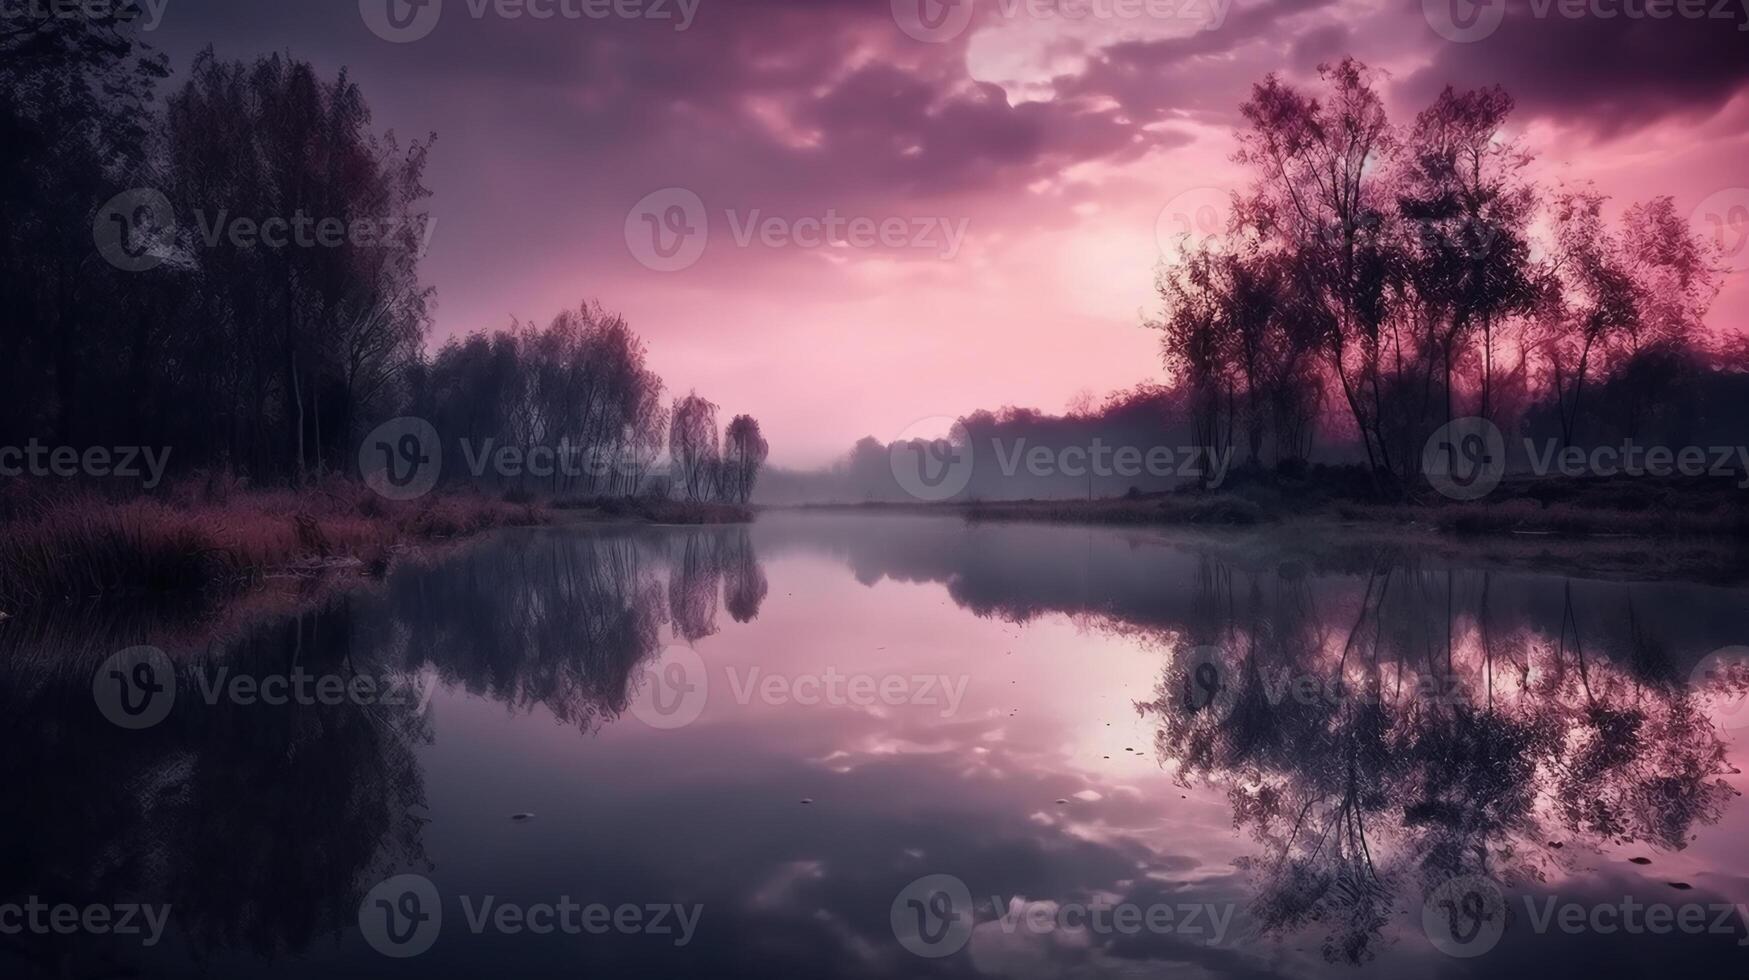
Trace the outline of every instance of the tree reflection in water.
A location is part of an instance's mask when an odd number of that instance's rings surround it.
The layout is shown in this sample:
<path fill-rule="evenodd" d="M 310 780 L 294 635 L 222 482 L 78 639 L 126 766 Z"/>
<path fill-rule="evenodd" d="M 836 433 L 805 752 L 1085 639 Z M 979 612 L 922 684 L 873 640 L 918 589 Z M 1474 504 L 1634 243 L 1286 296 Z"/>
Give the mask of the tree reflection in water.
<path fill-rule="evenodd" d="M 1302 565 L 1285 563 L 1273 573 L 1241 572 L 1206 557 L 1200 563 L 1189 614 L 1178 628 L 1163 631 L 1170 660 L 1156 699 L 1139 707 L 1157 720 L 1156 750 L 1181 781 L 1224 789 L 1238 826 L 1247 829 L 1263 849 L 1242 862 L 1255 887 L 1253 918 L 1265 933 L 1322 929 L 1325 959 L 1353 964 L 1370 960 L 1386 924 L 1446 880 L 1473 873 L 1506 884 L 1541 880 L 1573 859 L 1571 845 L 1642 844 L 1673 851 L 1687 846 L 1696 828 L 1718 821 L 1731 797 L 1724 743 L 1660 643 L 1644 629 L 1630 593 L 1624 608 L 1582 607 L 1566 582 L 1559 628 L 1549 630 L 1524 619 L 1504 630 L 1493 613 L 1494 573 L 1427 568 L 1394 552 L 1365 572 L 1358 595 L 1315 594 Z M 1606 652 L 1600 636 L 1619 638 Z"/>
<path fill-rule="evenodd" d="M 431 564 L 408 563 L 381 586 L 332 597 L 303 612 L 201 640 L 171 642 L 193 631 L 187 621 L 163 622 L 146 609 L 119 613 L 79 609 L 9 624 L 0 637 L 0 779 L 17 790 L 0 796 L 0 902 L 171 904 L 174 930 L 197 959 L 225 949 L 278 959 L 353 929 L 363 889 L 391 872 L 428 868 L 423 842 L 425 792 L 416 750 L 433 737 L 430 719 L 417 696 L 369 703 L 244 703 L 205 692 L 222 689 L 226 678 L 306 675 L 414 679 L 493 699 L 516 711 L 541 709 L 588 732 L 626 709 L 637 666 L 657 652 L 664 623 L 689 640 L 715 633 L 719 592 L 739 622 L 756 617 L 768 586 L 744 527 L 682 532 L 506 533 Z M 168 719 L 144 731 L 124 731 L 101 717 L 92 700 L 92 676 L 110 652 L 141 642 L 162 642 L 175 661 L 177 698 Z M 111 949 L 97 936 L 1 936 L 0 964 L 21 961 L 60 975 L 109 975 L 124 967 L 128 948 Z"/>

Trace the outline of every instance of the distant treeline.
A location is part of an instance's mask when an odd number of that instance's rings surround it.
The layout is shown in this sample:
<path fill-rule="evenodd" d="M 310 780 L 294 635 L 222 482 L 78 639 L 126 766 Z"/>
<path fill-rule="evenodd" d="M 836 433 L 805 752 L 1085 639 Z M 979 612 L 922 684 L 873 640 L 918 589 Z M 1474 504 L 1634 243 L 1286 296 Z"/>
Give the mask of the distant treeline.
<path fill-rule="evenodd" d="M 743 415 L 731 421 L 724 446 L 712 404 L 691 394 L 663 407 L 663 384 L 646 366 L 643 344 L 622 319 L 588 303 L 540 328 L 520 323 L 425 350 L 435 291 L 420 281 L 418 264 L 433 232 L 423 174 L 433 138 L 407 143 L 373 129 L 365 97 L 345 72 L 325 80 L 309 64 L 274 55 L 243 63 L 200 53 L 177 89 L 160 99 L 169 63 L 134 40 L 125 22 L 100 16 L 0 18 L 0 199 L 9 227 L 0 240 L 0 308 L 6 309 L 5 350 L 0 360 L 0 446 L 169 446 L 172 472 L 229 472 L 259 485 L 304 485 L 330 474 L 355 474 L 360 438 L 380 421 L 409 413 L 428 420 L 462 461 L 461 444 L 562 449 L 591 461 L 582 472 L 537 481 L 492 470 L 479 478 L 531 492 L 623 494 L 662 488 L 670 438 L 679 437 L 677 481 L 689 498 L 746 499 L 766 451 L 757 423 Z M 467 467 L 445 465 L 445 479 L 474 478 Z"/>
<path fill-rule="evenodd" d="M 1231 468 L 1302 470 L 1311 462 L 1358 464 L 1374 492 L 1395 497 L 1419 484 L 1429 438 L 1455 417 L 1485 417 L 1503 431 L 1511 467 L 1525 465 L 1524 439 L 1557 447 L 1636 444 L 1676 447 L 1740 444 L 1749 410 L 1749 341 L 1732 330 L 1707 331 L 1704 321 L 1724 273 L 1723 241 L 1692 228 L 1668 196 L 1629 206 L 1614 224 L 1605 218 L 1605 197 L 1586 186 L 1542 186 L 1531 173 L 1532 157 L 1507 128 L 1514 101 L 1500 87 L 1464 92 L 1448 89 L 1405 127 L 1388 119 L 1371 70 L 1351 59 L 1322 68 L 1319 91 L 1302 91 L 1270 75 L 1243 106 L 1238 158 L 1254 181 L 1225 206 L 1184 215 L 1184 232 L 1159 272 L 1161 350 L 1169 384 L 1115 394 L 1103 408 L 1054 416 L 1027 409 L 976 412 L 962 419 L 954 439 L 970 445 L 973 473 L 955 499 L 1099 496 L 1217 479 L 1214 466 L 1161 477 L 1156 466 L 1134 475 L 1063 472 L 1061 448 L 1074 447 L 1075 469 L 1094 442 L 1151 450 L 1201 446 L 1206 459 L 1231 459 Z M 775 474 L 767 488 L 774 499 L 913 500 L 893 475 L 888 446 L 871 436 L 825 474 Z M 1021 442 L 1057 451 L 1048 476 L 1014 462 Z"/>

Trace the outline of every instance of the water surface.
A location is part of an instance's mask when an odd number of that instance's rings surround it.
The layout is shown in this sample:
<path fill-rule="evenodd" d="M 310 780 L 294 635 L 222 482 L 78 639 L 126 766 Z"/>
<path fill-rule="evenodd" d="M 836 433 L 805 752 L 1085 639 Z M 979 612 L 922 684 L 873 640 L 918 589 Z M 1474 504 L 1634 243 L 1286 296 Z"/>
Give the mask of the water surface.
<path fill-rule="evenodd" d="M 431 560 L 402 564 L 384 582 L 210 634 L 97 612 L 5 625 L 1 901 L 169 905 L 162 942 L 88 935 L 0 934 L 8 975 L 420 976 L 1331 976 L 1739 973 L 1749 961 L 1749 853 L 1738 763 L 1748 718 L 1731 647 L 1749 636 L 1744 589 L 1680 583 L 1612 582 L 1455 564 L 1394 547 L 1236 544 L 1149 531 L 965 524 L 931 517 L 769 514 L 751 528 L 567 528 L 507 532 Z M 106 719 L 92 681 L 118 649 L 158 644 L 174 672 L 174 702 L 161 722 L 130 730 Z M 230 681 L 294 676 L 389 679 L 395 695 L 279 705 L 233 696 Z M 493 907 L 598 906 L 627 917 L 601 931 L 531 931 L 528 919 L 471 921 L 489 897 Z M 1708 908 L 1707 929 L 1625 930 L 1595 909 Z M 420 900 L 440 906 L 442 923 L 400 951 Z M 1585 911 L 1577 931 L 1540 915 L 1572 905 Z M 430 885 L 406 906 L 408 874 Z"/>

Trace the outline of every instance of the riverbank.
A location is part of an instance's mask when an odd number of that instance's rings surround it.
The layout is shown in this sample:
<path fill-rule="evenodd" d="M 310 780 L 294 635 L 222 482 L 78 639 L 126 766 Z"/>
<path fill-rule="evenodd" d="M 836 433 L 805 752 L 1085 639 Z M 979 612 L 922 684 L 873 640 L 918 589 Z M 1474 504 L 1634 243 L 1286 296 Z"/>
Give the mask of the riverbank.
<path fill-rule="evenodd" d="M 958 513 L 973 521 L 1013 520 L 1126 525 L 1257 527 L 1312 520 L 1422 527 L 1455 535 L 1529 535 L 1669 538 L 1722 536 L 1749 539 L 1749 492 L 1736 476 L 1712 478 L 1507 478 L 1482 500 L 1450 501 L 1425 487 L 1407 494 L 1373 490 L 1362 471 L 1352 467 L 1317 467 L 1301 476 L 1237 471 L 1219 490 L 1190 489 L 1087 499 L 1034 499 L 803 505 L 815 509 L 910 510 Z"/>
<path fill-rule="evenodd" d="M 1460 503 L 1426 491 L 1407 499 L 1379 500 L 1348 470 L 1335 469 L 1296 479 L 1244 474 L 1218 491 L 1186 490 L 1111 498 L 834 505 L 810 505 L 807 509 L 954 514 L 970 522 L 1024 522 L 1197 529 L 1218 533 L 1248 532 L 1277 537 L 1306 535 L 1358 540 L 1410 542 L 1427 551 L 1525 566 L 1616 576 L 1637 574 L 1736 581 L 1749 566 L 1749 491 L 1736 487 L 1736 480 L 1510 478 L 1483 500 Z"/>
<path fill-rule="evenodd" d="M 246 591 L 266 580 L 348 576 L 381 577 L 396 558 L 424 545 L 461 540 L 495 529 L 561 523 L 618 522 L 709 524 L 752 520 L 748 507 L 651 500 L 507 500 L 471 491 L 436 492 L 413 501 L 388 501 L 358 483 L 330 480 L 315 490 L 232 491 L 209 484 L 180 488 L 159 497 L 114 502 L 83 494 L 64 498 L 8 499 L 0 518 L 0 615 L 49 603 L 170 596 L 220 597 Z"/>

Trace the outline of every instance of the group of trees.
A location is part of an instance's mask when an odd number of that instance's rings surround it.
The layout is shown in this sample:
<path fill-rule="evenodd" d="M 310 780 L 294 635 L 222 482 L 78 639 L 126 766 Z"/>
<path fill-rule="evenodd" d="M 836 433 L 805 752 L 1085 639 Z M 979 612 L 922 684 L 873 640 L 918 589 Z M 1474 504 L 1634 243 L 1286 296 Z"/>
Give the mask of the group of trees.
<path fill-rule="evenodd" d="M 669 442 L 677 491 L 694 501 L 714 500 L 745 504 L 750 500 L 757 476 L 768 455 L 768 446 L 755 419 L 746 414 L 734 416 L 719 440 L 717 420 L 718 406 L 693 392 L 675 401 L 671 415 Z"/>
<path fill-rule="evenodd" d="M 352 468 L 360 437 L 382 419 L 406 413 L 430 420 L 448 445 L 548 447 L 579 463 L 519 488 L 557 493 L 630 494 L 651 486 L 670 433 L 661 380 L 647 367 L 643 343 L 622 319 L 592 304 L 560 314 L 545 329 L 521 322 L 425 350 L 434 299 L 417 268 L 432 231 L 423 174 L 432 139 L 407 144 L 373 129 L 365 97 L 345 72 L 326 80 L 309 64 L 274 55 L 243 63 L 200 53 L 177 88 L 159 98 L 168 63 L 139 44 L 119 16 L 0 18 L 0 192 L 10 227 L 0 242 L 0 302 L 10 313 L 6 358 L 0 358 L 0 444 L 172 446 L 172 468 L 231 470 L 257 483 L 300 484 Z M 767 452 L 756 422 L 742 415 L 733 422 L 719 460 L 713 421 L 708 466 L 689 456 L 681 465 L 688 496 L 746 500 Z M 105 234 L 120 252 L 105 253 Z"/>
<path fill-rule="evenodd" d="M 1514 101 L 1500 87 L 1464 92 L 1447 89 L 1405 128 L 1389 120 L 1369 68 L 1348 59 L 1320 70 L 1322 90 L 1314 95 L 1269 76 L 1244 104 L 1238 161 L 1252 168 L 1255 184 L 1233 198 L 1226 224 L 1185 239 L 1161 273 L 1163 357 L 1194 407 L 1197 430 L 1208 446 L 1241 445 L 1251 461 L 1304 459 L 1321 418 L 1347 431 L 1377 482 L 1405 484 L 1420 471 L 1422 446 L 1435 428 L 1456 416 L 1481 415 L 1510 430 L 1542 403 L 1554 405 L 1563 444 L 1591 436 L 1596 388 L 1630 376 L 1653 386 L 1671 375 L 1637 367 L 1689 353 L 1713 354 L 1701 322 L 1719 286 L 1719 250 L 1695 236 L 1668 196 L 1628 207 L 1614 225 L 1605 218 L 1604 197 L 1588 187 L 1542 188 L 1529 172 L 1531 157 L 1507 128 Z M 1642 402 L 1671 394 L 1664 389 L 1638 392 Z"/>
<path fill-rule="evenodd" d="M 526 456 L 535 446 L 559 450 L 563 458 L 536 473 L 524 466 L 509 474 L 497 468 L 477 476 L 515 489 L 587 496 L 634 493 L 643 487 L 664 450 L 668 412 L 662 403 L 663 381 L 647 366 L 645 346 L 623 318 L 587 303 L 556 316 L 544 329 L 521 321 L 493 334 L 477 333 L 445 343 L 429 361 L 415 364 L 409 372 L 412 413 L 430 420 L 444 442 L 444 459 L 488 459 L 502 447 L 518 448 Z"/>
<path fill-rule="evenodd" d="M 310 65 L 273 56 L 248 64 L 199 55 L 181 86 L 161 102 L 155 95 L 167 63 L 135 46 L 126 24 L 103 18 L 8 18 L 0 38 L 0 84 L 9 94 L 1 122 L 8 221 L 0 296 L 17 323 L 0 408 L 7 439 L 39 437 L 72 447 L 114 442 L 173 446 L 179 462 L 221 462 L 265 480 L 301 479 L 345 458 L 359 421 L 394 402 L 398 372 L 418 355 L 431 292 L 417 281 L 417 263 L 425 226 L 422 175 L 429 142 L 407 146 L 373 132 L 363 96 L 345 74 L 324 81 Z M 264 233 L 268 219 L 330 223 L 329 238 L 317 247 L 269 246 Z M 104 261 L 96 237 L 113 223 L 129 268 Z M 371 235 L 349 234 L 366 222 Z"/>

